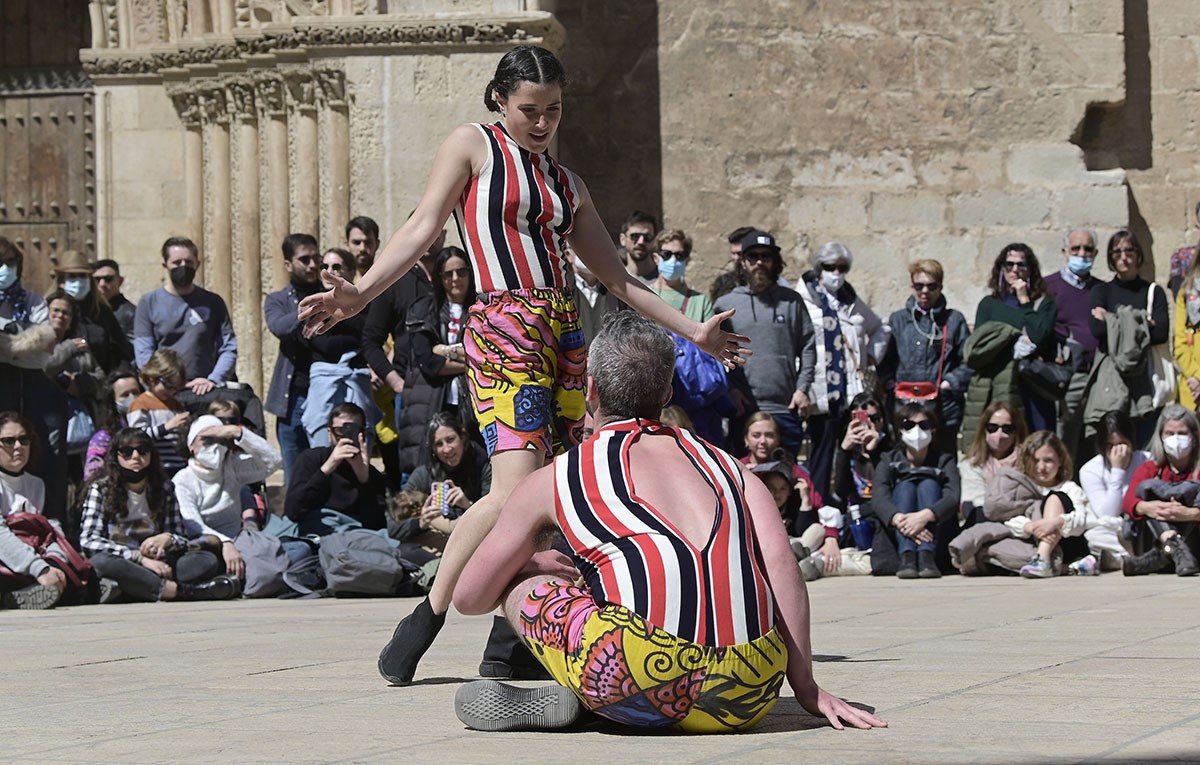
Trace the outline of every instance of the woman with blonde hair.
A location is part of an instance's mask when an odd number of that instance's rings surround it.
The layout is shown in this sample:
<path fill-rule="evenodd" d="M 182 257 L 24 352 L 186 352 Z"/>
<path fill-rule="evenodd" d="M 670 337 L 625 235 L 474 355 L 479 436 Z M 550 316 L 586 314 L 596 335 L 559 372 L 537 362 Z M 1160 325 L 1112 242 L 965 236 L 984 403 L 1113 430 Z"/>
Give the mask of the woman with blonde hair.
<path fill-rule="evenodd" d="M 992 402 L 982 413 L 972 441 L 958 465 L 961 482 L 962 516 L 968 525 L 981 520 L 984 508 L 987 483 L 995 476 L 998 467 L 1015 468 L 1020 446 L 1028 434 L 1024 418 L 1014 404 L 1007 400 Z"/>

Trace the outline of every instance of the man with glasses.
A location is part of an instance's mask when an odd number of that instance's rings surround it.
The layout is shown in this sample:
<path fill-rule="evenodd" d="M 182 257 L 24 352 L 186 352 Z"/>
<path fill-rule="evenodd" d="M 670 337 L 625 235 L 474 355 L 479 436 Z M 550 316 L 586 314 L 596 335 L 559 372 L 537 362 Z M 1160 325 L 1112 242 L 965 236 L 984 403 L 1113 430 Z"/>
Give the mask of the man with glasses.
<path fill-rule="evenodd" d="M 1075 226 L 1065 229 L 1062 236 L 1063 268 L 1044 277 L 1045 288 L 1057 305 L 1055 332 L 1060 348 L 1070 350 L 1066 355 L 1059 353 L 1064 363 L 1075 365 L 1075 371 L 1064 399 L 1059 402 L 1059 423 L 1065 443 L 1073 457 L 1077 456 L 1080 423 L 1077 421 L 1081 406 L 1083 393 L 1098 343 L 1090 328 L 1091 290 L 1101 282 L 1091 274 L 1097 251 L 1097 235 L 1093 228 Z M 1072 352 L 1078 358 L 1069 358 Z"/>
<path fill-rule="evenodd" d="M 237 343 L 228 309 L 223 298 L 197 285 L 194 281 L 199 264 L 198 250 L 194 242 L 185 237 L 171 237 L 165 241 L 161 249 L 164 269 L 169 277 L 164 286 L 143 296 L 136 309 L 134 349 L 138 367 L 144 366 L 155 351 L 166 347 L 180 354 L 190 379 L 185 386 L 200 397 L 234 376 L 236 364 Z"/>
<path fill-rule="evenodd" d="M 97 291 L 106 300 L 116 319 L 119 326 L 132 345 L 134 337 L 134 326 L 137 304 L 127 299 L 121 291 L 125 279 L 120 274 L 118 262 L 111 259 L 101 259 L 92 264 L 92 274 L 96 282 Z"/>
<path fill-rule="evenodd" d="M 629 273 L 635 276 L 648 286 L 652 286 L 658 280 L 658 269 L 653 258 L 654 242 L 657 230 L 657 221 L 652 215 L 635 209 L 622 224 L 619 242 L 622 252 L 625 256 L 626 267 Z"/>
<path fill-rule="evenodd" d="M 716 300 L 715 313 L 737 309 L 725 329 L 750 337 L 754 353 L 748 357 L 746 363 L 729 374 L 731 396 L 740 413 L 731 421 L 729 446 L 744 453 L 740 426 L 748 416 L 758 410 L 772 414 L 779 426 L 781 444 L 793 457 L 799 449 L 803 438 L 803 419 L 809 414 L 810 393 L 816 361 L 815 333 L 805 305 L 797 292 L 777 284 L 783 267 L 780 248 L 771 234 L 756 229 L 743 237 L 741 254 L 747 277 L 746 283 Z"/>
<path fill-rule="evenodd" d="M 299 454 L 310 447 L 302 419 L 309 383 L 309 372 L 312 362 L 312 354 L 301 324 L 297 319 L 299 300 L 322 289 L 320 277 L 321 257 L 317 241 L 311 234 L 293 232 L 282 243 L 285 271 L 290 275 L 289 284 L 283 289 L 268 295 L 264 303 L 264 314 L 268 328 L 279 340 L 279 352 L 268 391 L 265 409 L 276 416 L 276 432 L 281 450 L 286 482 L 290 477 L 293 463 Z"/>

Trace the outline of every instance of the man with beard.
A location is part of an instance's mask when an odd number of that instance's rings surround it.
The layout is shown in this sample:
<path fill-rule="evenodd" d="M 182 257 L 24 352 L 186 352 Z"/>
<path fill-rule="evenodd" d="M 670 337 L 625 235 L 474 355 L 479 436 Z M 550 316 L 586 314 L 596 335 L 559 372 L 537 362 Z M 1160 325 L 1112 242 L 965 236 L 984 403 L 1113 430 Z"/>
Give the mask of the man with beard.
<path fill-rule="evenodd" d="M 187 237 L 170 237 L 162 244 L 163 267 L 169 278 L 164 286 L 143 296 L 136 309 L 134 348 L 138 367 L 145 365 L 156 350 L 169 347 L 181 356 L 190 380 L 185 386 L 197 395 L 204 395 L 233 376 L 236 367 L 237 343 L 228 309 L 223 298 L 193 283 L 199 263 L 197 246 Z"/>
<path fill-rule="evenodd" d="M 358 275 L 362 277 L 374 262 L 375 255 L 380 245 L 378 224 L 371 218 L 364 216 L 359 216 L 352 219 L 346 224 L 345 231 L 348 251 L 354 256 Z"/>
<path fill-rule="evenodd" d="M 739 412 L 731 421 L 729 446 L 743 451 L 741 426 L 747 416 L 758 410 L 771 414 L 778 423 L 782 445 L 792 457 L 798 452 L 803 436 L 803 418 L 807 416 L 810 404 L 809 389 L 813 380 L 816 361 L 815 332 L 803 302 L 798 292 L 777 284 L 782 271 L 781 251 L 772 235 L 757 229 L 745 235 L 741 242 L 741 257 L 746 276 L 746 284 L 738 286 L 715 302 L 717 314 L 735 308 L 737 313 L 727 322 L 726 330 L 750 337 L 754 352 L 744 365 L 729 374 L 731 393 Z"/>
<path fill-rule="evenodd" d="M 283 289 L 268 295 L 264 303 L 264 315 L 268 328 L 279 340 L 279 352 L 265 402 L 265 410 L 276 416 L 276 432 L 281 451 L 286 482 L 290 477 L 295 457 L 310 446 L 302 420 L 309 383 L 309 369 L 312 363 L 312 353 L 302 325 L 297 318 L 299 300 L 322 289 L 320 278 L 321 256 L 316 238 L 306 233 L 292 233 L 282 243 L 285 270 L 290 275 L 289 284 Z"/>
<path fill-rule="evenodd" d="M 658 279 L 658 270 L 653 257 L 654 242 L 657 231 L 657 220 L 652 216 L 639 210 L 634 210 L 622 224 L 619 243 L 625 257 L 626 269 L 649 287 Z"/>

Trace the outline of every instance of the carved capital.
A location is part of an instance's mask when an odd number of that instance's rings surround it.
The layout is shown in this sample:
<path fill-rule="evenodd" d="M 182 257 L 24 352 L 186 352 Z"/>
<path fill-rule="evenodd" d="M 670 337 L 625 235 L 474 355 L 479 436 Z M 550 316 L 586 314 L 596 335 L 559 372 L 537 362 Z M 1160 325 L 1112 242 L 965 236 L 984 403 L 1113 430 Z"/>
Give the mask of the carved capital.
<path fill-rule="evenodd" d="M 336 107 L 346 106 L 346 86 L 344 73 L 339 70 L 323 69 L 314 71 L 314 76 L 319 86 L 324 101 Z"/>
<path fill-rule="evenodd" d="M 281 116 L 285 114 L 287 105 L 286 90 L 283 78 L 273 73 L 258 73 L 254 79 L 257 97 L 256 102 L 259 110 L 266 116 Z"/>
<path fill-rule="evenodd" d="M 213 123 L 224 124 L 229 122 L 229 112 L 228 101 L 225 88 L 218 85 L 214 87 L 206 82 L 207 87 L 200 91 L 201 110 L 203 121 L 207 123 Z"/>
<path fill-rule="evenodd" d="M 199 94 L 193 89 L 182 86 L 167 86 L 167 93 L 171 100 L 178 115 L 185 126 L 190 129 L 200 127 L 202 119 L 202 112 Z"/>
<path fill-rule="evenodd" d="M 229 81 L 227 85 L 227 105 L 230 112 L 236 119 L 245 120 L 253 120 L 257 118 L 256 97 L 255 83 L 249 78 L 237 78 Z"/>
<path fill-rule="evenodd" d="M 316 79 L 309 71 L 289 71 L 284 74 L 284 80 L 289 98 L 289 103 L 292 107 L 305 111 L 317 109 L 320 92 Z"/>

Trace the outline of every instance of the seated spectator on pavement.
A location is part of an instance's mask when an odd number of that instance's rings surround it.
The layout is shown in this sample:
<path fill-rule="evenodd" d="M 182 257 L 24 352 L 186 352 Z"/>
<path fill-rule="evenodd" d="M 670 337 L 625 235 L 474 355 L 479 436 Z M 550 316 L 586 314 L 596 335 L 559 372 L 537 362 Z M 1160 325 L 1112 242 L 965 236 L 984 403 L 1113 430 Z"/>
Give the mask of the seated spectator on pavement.
<path fill-rule="evenodd" d="M 0 570 L 0 602 L 5 608 L 32 609 L 51 609 L 60 599 L 67 585 L 67 578 L 62 570 L 45 559 L 29 544 L 16 536 L 7 524 L 9 516 L 19 513 L 42 514 L 45 498 L 45 486 L 41 479 L 27 472 L 26 468 L 40 447 L 35 437 L 32 424 L 16 411 L 0 411 Z"/>
<path fill-rule="evenodd" d="M 162 349 L 154 353 L 141 368 L 140 375 L 145 391 L 131 402 L 126 419 L 130 427 L 135 427 L 147 433 L 154 442 L 167 477 L 171 478 L 186 465 L 186 446 L 181 445 L 180 438 L 185 431 L 191 418 L 186 409 L 175 399 L 175 393 L 183 390 L 186 379 L 186 370 L 179 355 L 170 349 Z"/>
<path fill-rule="evenodd" d="M 233 541 L 242 529 L 242 512 L 241 491 L 244 486 L 262 481 L 281 466 L 280 452 L 246 426 L 225 425 L 215 416 L 206 414 L 196 419 L 189 427 L 187 440 L 191 455 L 186 467 L 173 478 L 176 496 L 189 536 L 212 535 L 221 540 L 221 553 L 227 574 L 245 580 L 245 564 Z"/>
<path fill-rule="evenodd" d="M 129 362 L 133 363 L 133 353 L 132 346 L 135 334 L 136 303 L 129 300 L 121 291 L 124 283 L 124 278 L 120 273 L 119 263 L 111 259 L 100 259 L 91 265 L 96 291 L 106 301 L 129 345 Z"/>
<path fill-rule="evenodd" d="M 404 487 L 405 491 L 421 491 L 436 495 L 439 483 L 445 488 L 446 505 L 450 508 L 449 513 L 456 517 L 490 491 L 492 478 L 491 465 L 484 448 L 472 440 L 463 424 L 451 414 L 443 412 L 434 415 L 427 425 L 424 453 L 420 464 L 410 475 Z"/>
<path fill-rule="evenodd" d="M 811 507 L 819 507 L 823 505 L 822 495 L 815 488 L 808 472 L 803 466 L 796 464 L 790 452 L 782 449 L 778 424 L 773 415 L 760 411 L 752 414 L 746 419 L 743 429 L 743 442 L 747 455 L 741 458 L 741 462 L 752 469 L 757 465 L 778 460 L 778 454 L 782 451 L 791 465 L 795 490 L 808 495 L 808 502 Z"/>
<path fill-rule="evenodd" d="M 92 355 L 105 373 L 111 372 L 119 363 L 132 363 L 134 356 L 133 349 L 112 310 L 98 288 L 93 272 L 93 267 L 82 252 L 69 250 L 59 254 L 55 268 L 58 290 L 68 295 L 76 302 L 75 331 L 77 336 L 87 341 Z"/>
<path fill-rule="evenodd" d="M 594 339 L 589 356 L 588 409 L 596 413 L 597 435 L 525 478 L 502 509 L 497 524 L 468 563 L 454 590 L 454 604 L 462 614 L 487 613 L 500 606 L 558 685 L 520 690 L 488 679 L 462 686 L 455 697 L 456 714 L 469 727 L 481 730 L 562 727 L 577 719 L 580 703 L 602 717 L 639 729 L 675 728 L 687 732 L 730 732 L 752 727 L 772 710 L 785 675 L 803 708 L 840 728 L 843 720 L 859 728 L 887 724 L 819 688 L 812 675 L 808 599 L 771 494 L 726 452 L 656 421 L 671 384 L 674 348 L 664 332 L 632 312 L 620 312 Z M 538 540 L 548 528 L 560 527 L 582 570 L 583 584 L 570 559 L 558 552 L 537 553 Z M 646 576 L 648 558 L 676 575 Z M 707 578 L 679 574 L 709 568 L 718 573 Z M 621 531 L 600 519 L 619 516 Z M 594 488 L 615 486 L 615 494 Z"/>
<path fill-rule="evenodd" d="M 192 377 L 185 385 L 196 395 L 203 395 L 232 378 L 235 372 L 237 353 L 237 343 L 228 309 L 221 297 L 194 283 L 199 263 L 197 246 L 186 237 L 170 237 L 162 246 L 163 267 L 169 278 L 164 286 L 143 296 L 136 309 L 134 349 L 138 366 L 145 367 L 154 352 L 166 348 L 177 352 Z"/>
<path fill-rule="evenodd" d="M 919 402 L 911 402 L 900 406 L 894 418 L 900 443 L 879 461 L 873 486 L 872 511 L 889 534 L 899 558 L 896 576 L 903 579 L 937 578 L 942 575 L 939 558 L 949 559 L 947 545 L 958 529 L 957 517 L 960 498 L 960 482 L 955 453 L 942 452 L 936 445 L 937 418 L 932 409 Z M 890 567 L 875 561 L 876 557 L 887 557 L 890 552 L 876 545 L 872 550 L 874 572 L 883 573 Z"/>
<path fill-rule="evenodd" d="M 985 408 L 979 420 L 979 424 L 963 458 L 958 463 L 961 485 L 961 513 L 966 526 L 983 520 L 987 486 L 1000 467 L 1016 469 L 1020 446 L 1028 434 L 1024 417 L 1020 415 L 1018 408 L 1010 400 L 994 401 Z"/>
<path fill-rule="evenodd" d="M 1107 414 L 1098 422 L 1095 443 L 1096 455 L 1079 470 L 1079 482 L 1088 498 L 1091 511 L 1100 518 L 1123 518 L 1122 506 L 1133 475 L 1143 464 L 1152 459 L 1148 451 L 1136 449 L 1134 445 L 1134 424 L 1125 412 L 1115 411 Z M 1102 570 L 1120 569 L 1129 552 L 1119 539 L 1114 542 L 1110 539 L 1091 543 L 1092 549 L 1099 556 Z"/>
<path fill-rule="evenodd" d="M 1124 575 L 1141 575 L 1173 569 L 1178 576 L 1194 576 L 1198 571 L 1196 555 L 1200 548 L 1200 428 L 1195 413 L 1178 404 L 1169 404 L 1163 408 L 1149 446 L 1151 458 L 1134 470 L 1123 503 L 1123 511 L 1133 521 L 1130 535 L 1136 551 L 1145 551 L 1122 562 Z"/>
<path fill-rule="evenodd" d="M 153 442 L 143 431 L 128 427 L 115 433 L 100 476 L 88 484 L 83 500 L 81 544 L 97 573 L 107 580 L 100 602 L 112 602 L 120 598 L 136 601 L 181 600 L 216 600 L 236 597 L 241 591 L 240 580 L 224 575 L 225 563 L 212 552 L 191 543 L 171 483 L 167 480 Z"/>
<path fill-rule="evenodd" d="M 83 476 L 85 481 L 95 478 L 102 468 L 112 435 L 122 428 L 127 427 L 127 415 L 133 402 L 143 391 L 138 375 L 129 365 L 123 365 L 115 370 L 106 377 L 104 384 L 104 399 L 99 410 L 99 417 L 96 423 L 97 429 L 89 441 L 86 449 Z"/>
<path fill-rule="evenodd" d="M 365 431 L 365 416 L 361 408 L 351 402 L 334 405 L 329 416 L 327 437 L 332 446 L 311 447 L 297 457 L 292 482 L 288 485 L 284 514 L 298 525 L 298 534 L 323 536 L 334 531 L 349 519 L 366 529 L 377 530 L 386 528 L 386 481 L 383 475 L 370 464 Z"/>

